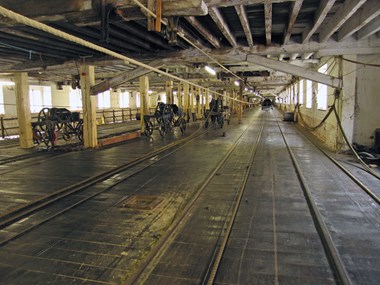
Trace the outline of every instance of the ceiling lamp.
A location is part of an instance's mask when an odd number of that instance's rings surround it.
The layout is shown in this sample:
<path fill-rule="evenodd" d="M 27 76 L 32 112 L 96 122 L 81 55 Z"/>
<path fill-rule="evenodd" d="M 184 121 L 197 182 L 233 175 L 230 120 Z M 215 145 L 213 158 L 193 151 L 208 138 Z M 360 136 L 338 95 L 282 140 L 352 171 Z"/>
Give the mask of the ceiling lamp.
<path fill-rule="evenodd" d="M 205 68 L 206 71 L 213 75 L 216 75 L 216 71 L 210 67 L 206 65 Z"/>

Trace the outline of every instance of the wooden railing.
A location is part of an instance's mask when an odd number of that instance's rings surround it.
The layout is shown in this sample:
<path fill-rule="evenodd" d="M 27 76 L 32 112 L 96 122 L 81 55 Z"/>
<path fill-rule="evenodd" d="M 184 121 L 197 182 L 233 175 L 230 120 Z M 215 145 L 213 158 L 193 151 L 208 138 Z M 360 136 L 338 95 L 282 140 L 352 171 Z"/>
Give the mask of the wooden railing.
<path fill-rule="evenodd" d="M 96 112 L 97 120 L 98 124 L 106 124 L 119 123 L 136 120 L 140 118 L 139 113 L 140 115 L 140 108 L 130 109 L 132 108 L 117 108 L 113 109 L 98 109 Z M 18 135 L 19 133 L 19 129 L 17 117 L 10 117 L 0 116 L 0 132 L 2 139 Z M 32 113 L 32 122 L 37 122 L 38 118 L 38 113 Z M 154 112 L 154 108 L 150 108 L 150 113 Z"/>

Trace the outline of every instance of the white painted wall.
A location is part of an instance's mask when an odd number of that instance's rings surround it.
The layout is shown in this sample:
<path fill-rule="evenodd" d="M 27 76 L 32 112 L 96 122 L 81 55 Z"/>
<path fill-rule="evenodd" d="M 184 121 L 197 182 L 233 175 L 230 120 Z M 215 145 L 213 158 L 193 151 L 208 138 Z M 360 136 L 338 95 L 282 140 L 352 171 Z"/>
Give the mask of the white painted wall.
<path fill-rule="evenodd" d="M 374 146 L 374 140 L 375 130 L 380 128 L 380 71 L 379 67 L 372 66 L 354 63 L 343 60 L 342 65 L 343 85 L 339 100 L 336 106 L 346 135 L 351 143 L 355 142 L 363 145 L 370 146 Z M 332 113 L 323 126 L 312 133 L 324 142 L 326 146 L 334 150 L 348 148 L 344 142 L 334 114 Z M 306 108 L 306 96 L 304 93 L 304 104 L 300 109 L 305 122 L 299 121 L 299 123 L 304 126 L 314 127 L 323 119 L 327 111 L 317 110 L 316 94 L 318 91 L 317 83 L 313 82 L 313 98 L 312 108 Z M 380 54 L 375 55 L 343 56 L 346 59 L 363 63 L 380 65 Z M 287 105 L 283 106 L 283 110 L 290 111 L 294 108 L 290 100 L 291 94 L 288 92 L 284 92 L 281 97 L 286 98 Z M 337 77 L 339 76 L 339 60 L 337 57 L 335 67 L 327 74 Z M 334 89 L 329 87 L 328 90 L 328 105 L 331 106 L 334 100 Z M 304 91 L 306 94 L 306 82 L 305 80 Z M 298 96 L 303 96 L 299 93 Z"/>
<path fill-rule="evenodd" d="M 69 91 L 70 87 L 66 85 L 62 86 L 63 90 L 58 90 L 55 84 L 53 84 L 51 85 L 52 97 L 52 105 L 55 107 L 61 108 L 65 108 L 70 109 Z"/>
<path fill-rule="evenodd" d="M 283 94 L 282 97 L 286 98 L 286 105 L 282 108 L 287 111 L 294 111 L 294 100 L 290 98 L 294 96 L 294 89 L 296 92 L 297 100 L 298 102 L 300 96 L 304 96 L 304 103 L 299 109 L 302 115 L 303 121 L 299 116 L 298 119 L 299 124 L 306 128 L 311 128 L 316 126 L 323 120 L 327 113 L 327 110 L 319 110 L 317 107 L 317 103 L 318 83 L 312 82 L 312 108 L 306 108 L 306 94 L 307 88 L 306 79 L 303 79 L 304 86 L 303 90 L 304 94 L 299 94 L 299 88 L 292 88 Z M 327 147 L 335 150 L 341 148 L 341 142 L 338 138 L 340 137 L 339 132 L 334 114 L 332 113 L 321 127 L 312 132 L 314 135 L 324 142 Z M 327 74 L 338 77 L 338 62 L 334 62 L 333 58 L 325 58 L 320 60 L 323 64 L 327 62 L 330 67 Z M 335 88 L 328 87 L 327 91 L 328 93 L 328 106 L 333 105 Z M 316 66 L 315 68 L 316 72 L 320 66 Z"/>
<path fill-rule="evenodd" d="M 376 128 L 380 128 L 380 67 L 373 67 L 366 65 L 357 65 L 357 94 L 356 98 L 354 130 L 353 141 L 360 144 L 372 146 L 374 142 L 373 136 Z M 380 54 L 374 55 L 358 56 L 357 59 L 360 62 L 380 65 Z"/>
<path fill-rule="evenodd" d="M 8 117 L 17 117 L 16 98 L 14 87 L 15 86 L 4 86 L 3 89 L 4 103 L 5 115 Z"/>
<path fill-rule="evenodd" d="M 110 103 L 111 109 L 114 108 L 120 108 L 119 99 L 120 89 L 113 89 L 110 93 Z"/>
<path fill-rule="evenodd" d="M 343 128 L 348 139 L 352 144 L 354 133 L 354 114 L 356 93 L 356 78 L 357 74 L 356 69 L 356 64 L 343 60 L 342 63 L 342 72 L 344 80 L 341 97 L 341 104 L 340 115 Z M 353 61 L 357 61 L 357 55 L 352 55 L 350 56 L 344 56 L 344 58 Z M 348 146 L 344 144 L 343 148 L 348 150 Z"/>

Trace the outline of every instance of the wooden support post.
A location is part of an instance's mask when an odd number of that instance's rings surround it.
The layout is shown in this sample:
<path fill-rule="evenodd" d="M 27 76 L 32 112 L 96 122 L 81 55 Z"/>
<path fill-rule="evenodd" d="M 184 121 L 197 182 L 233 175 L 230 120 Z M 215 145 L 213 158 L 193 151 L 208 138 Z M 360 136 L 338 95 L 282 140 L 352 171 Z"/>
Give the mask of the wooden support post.
<path fill-rule="evenodd" d="M 203 119 L 205 107 L 205 90 L 204 90 L 202 91 L 201 92 L 201 96 L 200 94 L 201 102 L 201 116 Z"/>
<path fill-rule="evenodd" d="M 223 99 L 222 97 L 223 102 L 223 106 L 228 106 L 227 93 L 227 91 L 225 90 L 223 90 Z"/>
<path fill-rule="evenodd" d="M 148 98 L 149 84 L 149 80 L 148 76 L 144 76 L 140 77 L 140 110 L 141 130 L 142 134 L 145 130 L 144 114 L 145 115 L 147 115 L 149 113 L 148 104 Z"/>
<path fill-rule="evenodd" d="M 156 15 L 157 17 L 155 21 L 155 31 L 157 32 L 161 32 L 161 27 L 162 11 L 162 0 L 156 0 Z"/>
<path fill-rule="evenodd" d="M 197 119 L 201 118 L 201 89 L 198 87 L 196 91 L 196 117 Z"/>
<path fill-rule="evenodd" d="M 186 119 L 187 122 L 189 122 L 190 117 L 189 112 L 190 114 L 189 105 L 189 101 L 190 103 L 189 96 L 189 84 L 187 83 L 183 83 L 184 95 L 184 111 L 187 118 Z"/>
<path fill-rule="evenodd" d="M 80 84 L 82 93 L 83 111 L 83 134 L 84 146 L 87 148 L 93 148 L 97 147 L 98 143 L 97 138 L 96 110 L 97 102 L 97 97 L 90 94 L 90 89 L 95 83 L 95 79 L 94 66 L 84 65 L 80 67 Z"/>
<path fill-rule="evenodd" d="M 236 99 L 236 92 L 234 88 L 232 91 L 232 98 L 234 98 L 231 101 L 231 114 L 236 114 L 236 101 L 234 99 Z"/>
<path fill-rule="evenodd" d="M 228 103 L 229 109 L 231 114 L 233 114 L 233 102 L 234 102 L 232 98 L 233 98 L 233 91 L 229 90 L 231 91 L 228 93 L 229 98 L 230 97 L 228 101 Z"/>
<path fill-rule="evenodd" d="M 182 92 L 182 86 L 180 81 L 178 84 L 178 89 L 177 93 L 178 99 L 178 107 L 183 109 L 183 102 L 182 99 L 183 101 L 182 97 L 183 99 Z"/>
<path fill-rule="evenodd" d="M 147 25 L 148 31 L 154 31 L 155 29 L 155 19 L 152 15 L 148 14 L 147 15 Z M 147 8 L 151 11 L 155 12 L 155 0 L 148 0 L 147 3 Z"/>
<path fill-rule="evenodd" d="M 21 148 L 33 148 L 33 135 L 31 123 L 31 115 L 30 106 L 29 93 L 28 74 L 24 72 L 15 74 L 15 88 L 17 111 L 17 115 L 19 127 L 19 139 Z"/>
<path fill-rule="evenodd" d="M 173 89 L 173 81 L 166 81 L 166 89 L 167 103 L 170 104 L 174 104 Z"/>
<path fill-rule="evenodd" d="M 194 122 L 194 116 L 196 115 L 193 115 L 194 111 L 194 103 L 195 91 L 195 87 L 191 86 L 191 90 L 190 105 L 190 109 L 191 117 L 193 120 Z"/>
<path fill-rule="evenodd" d="M 238 124 L 241 124 L 242 123 L 243 107 L 243 103 L 241 102 L 240 101 L 238 105 L 239 107 L 238 120 Z M 243 99 L 244 83 L 243 81 L 240 81 L 239 90 L 239 100 L 242 101 Z"/>

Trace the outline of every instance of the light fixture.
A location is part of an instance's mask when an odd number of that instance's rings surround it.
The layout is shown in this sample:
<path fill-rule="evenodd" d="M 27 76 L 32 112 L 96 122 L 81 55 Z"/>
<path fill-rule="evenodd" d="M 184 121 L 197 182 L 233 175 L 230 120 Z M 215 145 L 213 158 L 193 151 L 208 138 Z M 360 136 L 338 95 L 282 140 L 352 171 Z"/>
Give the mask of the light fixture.
<path fill-rule="evenodd" d="M 213 75 L 216 75 L 216 71 L 210 67 L 206 65 L 205 68 L 206 71 Z"/>
<path fill-rule="evenodd" d="M 234 81 L 234 83 L 236 86 L 240 86 L 240 83 L 238 81 Z"/>

